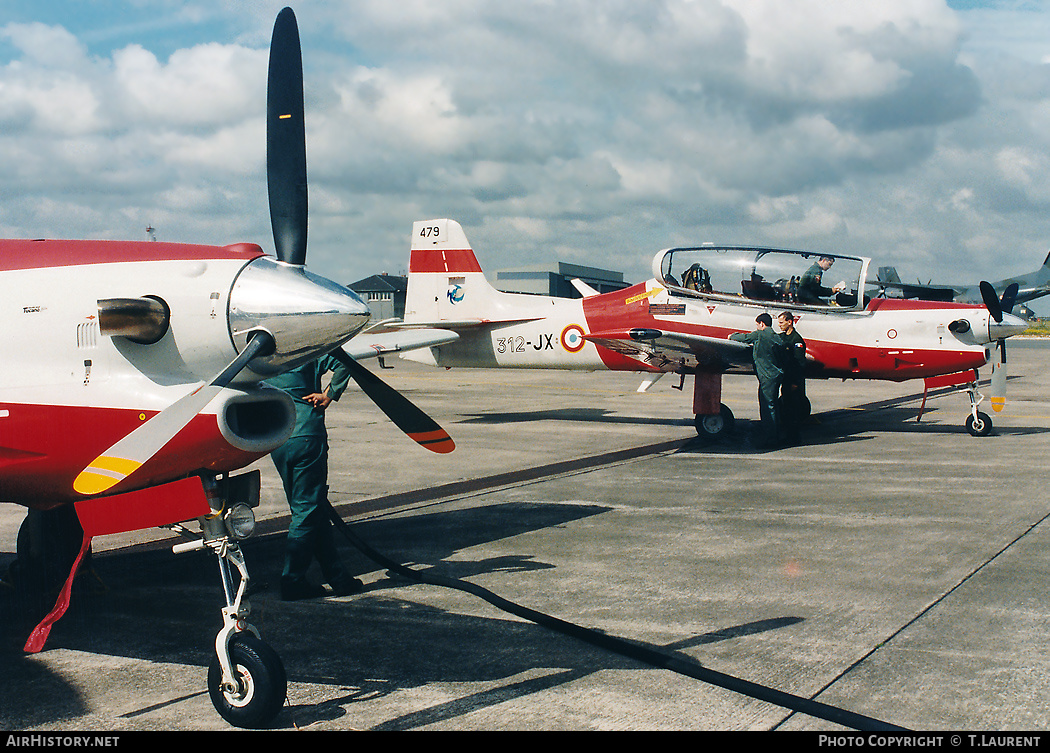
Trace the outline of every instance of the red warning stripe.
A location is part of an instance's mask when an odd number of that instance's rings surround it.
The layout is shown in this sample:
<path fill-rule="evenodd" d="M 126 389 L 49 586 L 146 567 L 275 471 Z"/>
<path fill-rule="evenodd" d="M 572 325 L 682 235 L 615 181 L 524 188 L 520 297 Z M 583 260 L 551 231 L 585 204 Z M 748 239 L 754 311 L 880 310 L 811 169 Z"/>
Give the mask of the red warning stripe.
<path fill-rule="evenodd" d="M 444 250 L 420 249 L 412 249 L 410 256 L 410 273 L 460 273 L 483 272 L 472 250 L 468 249 L 448 249 Z"/>
<path fill-rule="evenodd" d="M 452 452 L 455 448 L 454 442 L 448 434 L 443 430 L 439 430 L 415 433 L 410 433 L 409 437 L 425 448 L 438 453 L 447 453 Z"/>

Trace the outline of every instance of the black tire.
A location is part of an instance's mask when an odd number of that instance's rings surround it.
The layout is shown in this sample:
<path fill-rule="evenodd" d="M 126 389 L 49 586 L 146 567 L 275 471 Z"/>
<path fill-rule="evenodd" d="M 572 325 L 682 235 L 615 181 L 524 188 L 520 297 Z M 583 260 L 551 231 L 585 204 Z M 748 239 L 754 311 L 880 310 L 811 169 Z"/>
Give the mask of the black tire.
<path fill-rule="evenodd" d="M 68 576 L 81 546 L 83 534 L 73 506 L 68 505 L 47 511 L 30 509 L 19 528 L 16 541 L 16 560 L 10 564 L 7 578 L 16 588 L 21 610 L 29 619 L 38 620 L 50 611 L 60 590 Z"/>
<path fill-rule="evenodd" d="M 703 415 L 697 414 L 694 419 L 694 426 L 700 438 L 717 439 L 727 436 L 732 430 L 735 420 L 732 411 L 725 405 L 721 403 L 719 414 Z"/>
<path fill-rule="evenodd" d="M 286 674 L 282 662 L 274 650 L 250 633 L 245 632 L 236 634 L 230 644 L 230 654 L 239 685 L 237 692 L 229 693 L 222 688 L 222 672 L 217 655 L 213 656 L 208 673 L 208 689 L 213 705 L 221 717 L 233 726 L 250 729 L 262 729 L 269 725 L 285 703 L 287 688 Z"/>
<path fill-rule="evenodd" d="M 992 430 L 992 422 L 989 416 L 982 412 L 978 411 L 976 421 L 972 414 L 967 418 L 966 423 L 967 430 L 972 436 L 981 437 L 989 435 Z"/>

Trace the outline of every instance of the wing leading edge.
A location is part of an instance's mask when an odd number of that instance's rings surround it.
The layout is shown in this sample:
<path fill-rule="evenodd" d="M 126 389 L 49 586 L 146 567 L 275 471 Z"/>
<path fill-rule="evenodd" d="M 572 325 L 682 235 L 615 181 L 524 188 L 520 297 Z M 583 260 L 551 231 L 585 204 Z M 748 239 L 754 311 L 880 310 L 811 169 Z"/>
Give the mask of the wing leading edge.
<path fill-rule="evenodd" d="M 584 335 L 584 339 L 666 372 L 699 368 L 705 371 L 725 371 L 735 367 L 751 364 L 751 348 L 747 344 L 703 335 L 646 328 L 633 328 L 629 330 L 596 332 Z"/>

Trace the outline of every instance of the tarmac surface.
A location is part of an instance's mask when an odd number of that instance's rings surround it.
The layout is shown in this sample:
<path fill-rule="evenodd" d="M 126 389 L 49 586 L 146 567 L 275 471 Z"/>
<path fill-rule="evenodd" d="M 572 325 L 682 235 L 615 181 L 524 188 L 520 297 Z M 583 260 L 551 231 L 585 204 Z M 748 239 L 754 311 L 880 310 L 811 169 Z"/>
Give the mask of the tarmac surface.
<path fill-rule="evenodd" d="M 259 533 L 243 546 L 252 578 L 252 622 L 281 657 L 288 676 L 288 701 L 272 726 L 286 730 L 850 730 L 849 717 L 912 730 L 1044 730 L 1050 727 L 1050 660 L 1043 648 L 1050 628 L 1050 469 L 1050 342 L 1011 340 L 1007 410 L 994 416 L 994 435 L 975 439 L 964 430 L 968 399 L 951 389 L 932 398 L 917 423 L 922 383 L 809 382 L 814 414 L 801 446 L 758 452 L 748 438 L 758 413 L 753 377 L 727 377 L 722 398 L 738 417 L 732 436 L 717 444 L 698 441 L 689 415 L 691 379 L 680 393 L 670 375 L 642 395 L 635 374 L 435 369 L 397 360 L 378 374 L 433 416 L 458 443 L 454 454 L 437 456 L 410 443 L 353 387 L 330 411 L 331 499 L 357 535 L 384 555 L 421 573 L 467 581 L 511 602 L 624 642 L 626 654 L 540 625 L 462 590 L 414 582 L 339 541 L 346 561 L 367 585 L 362 594 L 290 603 L 277 598 L 286 510 L 276 474 L 265 459 Z M 0 729 L 33 731 L 231 730 L 210 705 L 206 671 L 221 618 L 222 590 L 212 554 L 171 554 L 168 531 L 96 538 L 94 567 L 107 590 L 78 589 L 43 652 L 27 657 L 21 648 L 37 616 L 8 589 L 0 593 Z M 13 561 L 21 508 L 0 507 L 0 570 Z M 663 666 L 637 659 L 636 650 L 666 658 Z"/>

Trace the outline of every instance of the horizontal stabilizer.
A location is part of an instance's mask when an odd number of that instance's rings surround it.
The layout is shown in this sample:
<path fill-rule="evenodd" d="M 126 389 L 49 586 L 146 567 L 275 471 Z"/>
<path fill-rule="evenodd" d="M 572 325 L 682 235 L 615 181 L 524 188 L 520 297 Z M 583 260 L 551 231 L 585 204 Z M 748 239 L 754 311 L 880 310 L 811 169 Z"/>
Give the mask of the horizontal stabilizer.
<path fill-rule="evenodd" d="M 370 332 L 357 335 L 342 346 L 342 350 L 355 360 L 443 345 L 456 341 L 459 337 L 458 333 L 445 329 L 411 329 L 382 332 Z"/>
<path fill-rule="evenodd" d="M 467 330 L 475 328 L 518 324 L 543 320 L 543 316 L 499 319 L 472 319 L 452 320 L 418 321 L 408 322 L 388 320 L 367 332 L 401 332 L 417 330 Z"/>
<path fill-rule="evenodd" d="M 571 283 L 575 289 L 580 293 L 582 297 L 586 298 L 599 295 L 599 292 L 578 278 L 572 278 Z"/>

